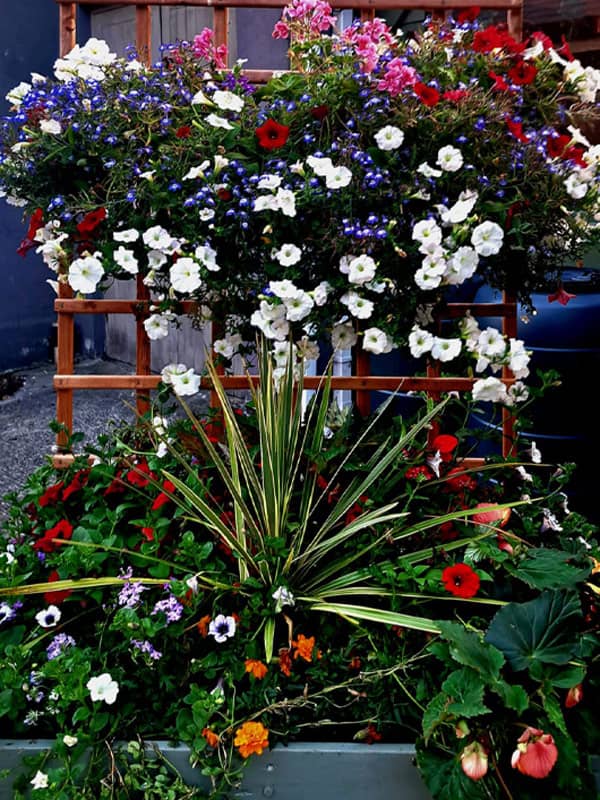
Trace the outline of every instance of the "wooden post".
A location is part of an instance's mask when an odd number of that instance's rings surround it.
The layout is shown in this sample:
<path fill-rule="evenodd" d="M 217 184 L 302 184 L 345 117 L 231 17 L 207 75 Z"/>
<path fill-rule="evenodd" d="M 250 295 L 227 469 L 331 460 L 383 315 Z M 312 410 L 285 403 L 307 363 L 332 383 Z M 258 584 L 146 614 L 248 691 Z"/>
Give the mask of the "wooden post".
<path fill-rule="evenodd" d="M 146 332 L 144 325 L 144 321 L 148 315 L 147 311 L 150 294 L 148 287 L 143 282 L 143 276 L 137 275 L 137 300 L 144 303 L 143 310 L 139 311 L 136 316 L 136 375 L 151 375 L 151 347 L 150 340 Z M 150 398 L 147 390 L 143 389 L 136 389 L 136 409 L 139 416 L 141 416 L 148 412 L 150 408 Z"/>
<path fill-rule="evenodd" d="M 56 368 L 59 375 L 72 375 L 74 371 L 74 315 L 69 311 L 59 311 L 57 315 L 57 361 Z M 56 389 L 56 419 L 66 430 L 58 433 L 56 442 L 58 449 L 64 451 L 68 449 L 68 439 L 73 427 L 73 390 L 69 388 Z M 73 292 L 68 284 L 60 282 L 58 295 L 60 299 L 68 299 L 73 297 Z"/>
<path fill-rule="evenodd" d="M 222 45 L 228 46 L 229 32 L 229 8 L 225 7 L 213 7 L 213 24 L 215 44 L 216 48 Z M 229 63 L 228 58 L 226 63 Z"/>
<path fill-rule="evenodd" d="M 139 59 L 146 64 L 150 64 L 152 57 L 151 28 L 151 9 L 149 4 L 136 6 L 135 10 L 136 36 L 136 47 Z"/>
<path fill-rule="evenodd" d="M 523 8 L 522 5 L 517 8 L 512 8 L 507 10 L 507 25 L 509 34 L 517 41 L 521 41 L 523 37 Z"/>
<path fill-rule="evenodd" d="M 59 51 L 61 58 L 72 50 L 76 43 L 76 34 L 77 4 L 74 2 L 60 2 L 59 7 Z"/>

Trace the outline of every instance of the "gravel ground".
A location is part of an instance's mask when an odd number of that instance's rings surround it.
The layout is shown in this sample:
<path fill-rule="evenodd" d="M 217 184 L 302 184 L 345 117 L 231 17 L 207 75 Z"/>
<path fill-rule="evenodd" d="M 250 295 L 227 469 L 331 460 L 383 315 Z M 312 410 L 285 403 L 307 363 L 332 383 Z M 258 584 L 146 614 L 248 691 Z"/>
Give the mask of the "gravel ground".
<path fill-rule="evenodd" d="M 50 453 L 55 437 L 48 426 L 54 418 L 56 402 L 52 382 L 55 369 L 52 363 L 39 366 L 19 371 L 18 375 L 24 378 L 24 384 L 16 393 L 0 401 L 0 462 L 2 466 L 0 477 L 0 517 L 6 510 L 6 505 L 1 498 L 7 493 L 20 487 L 31 472 L 41 465 Z M 131 422 L 135 414 L 127 405 L 135 405 L 135 396 L 131 390 L 81 390 L 74 393 L 74 431 L 85 433 L 86 441 L 94 441 L 98 435 L 106 431 L 110 420 Z M 75 371 L 79 374 L 131 374 L 135 371 L 131 365 L 109 360 L 95 360 L 77 363 Z M 201 395 L 196 405 L 200 411 L 206 407 L 206 395 Z"/>

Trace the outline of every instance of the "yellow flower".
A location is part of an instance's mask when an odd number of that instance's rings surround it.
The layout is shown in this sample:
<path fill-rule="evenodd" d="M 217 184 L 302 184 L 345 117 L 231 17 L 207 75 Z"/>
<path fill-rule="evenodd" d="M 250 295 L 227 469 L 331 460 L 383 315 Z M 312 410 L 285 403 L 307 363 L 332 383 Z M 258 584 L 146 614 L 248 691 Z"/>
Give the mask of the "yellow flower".
<path fill-rule="evenodd" d="M 267 675 L 268 669 L 266 665 L 262 661 L 254 659 L 247 659 L 245 662 L 245 668 L 246 672 L 251 673 L 257 680 L 261 680 Z"/>
<path fill-rule="evenodd" d="M 234 745 L 239 748 L 240 755 L 246 758 L 252 754 L 262 754 L 264 748 L 268 746 L 268 737 L 269 733 L 262 723 L 258 722 L 247 722 L 237 729 L 234 741 Z"/>

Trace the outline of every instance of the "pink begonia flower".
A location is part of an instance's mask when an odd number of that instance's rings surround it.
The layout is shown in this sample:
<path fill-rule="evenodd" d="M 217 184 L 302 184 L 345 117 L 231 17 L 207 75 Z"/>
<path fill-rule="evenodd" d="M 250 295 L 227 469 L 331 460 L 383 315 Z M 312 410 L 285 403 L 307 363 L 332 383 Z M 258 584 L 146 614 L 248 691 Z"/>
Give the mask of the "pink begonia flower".
<path fill-rule="evenodd" d="M 512 767 L 518 769 L 522 774 L 539 779 L 545 778 L 552 770 L 558 758 L 558 750 L 551 734 L 546 734 L 542 731 L 528 726 L 519 738 L 517 748 L 513 753 L 511 761 Z"/>
<path fill-rule="evenodd" d="M 486 750 L 479 742 L 475 741 L 466 746 L 463 750 L 460 756 L 462 770 L 466 776 L 475 781 L 482 779 L 486 774 L 488 770 L 488 755 Z"/>
<path fill-rule="evenodd" d="M 548 295 L 547 299 L 549 303 L 556 301 L 558 301 L 560 305 L 566 306 L 570 300 L 574 299 L 577 295 L 569 293 L 560 285 L 557 290 L 552 294 Z"/>
<path fill-rule="evenodd" d="M 583 698 L 583 688 L 581 683 L 578 684 L 570 688 L 565 699 L 565 708 L 571 708 L 578 704 Z"/>

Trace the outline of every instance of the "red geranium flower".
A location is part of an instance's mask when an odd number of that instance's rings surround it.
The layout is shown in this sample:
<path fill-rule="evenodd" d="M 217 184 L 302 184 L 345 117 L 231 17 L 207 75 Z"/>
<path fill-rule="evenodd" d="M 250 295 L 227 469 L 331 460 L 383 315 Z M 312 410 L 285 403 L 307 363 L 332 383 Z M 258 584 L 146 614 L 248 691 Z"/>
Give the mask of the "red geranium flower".
<path fill-rule="evenodd" d="M 190 138 L 192 131 L 190 125 L 183 125 L 178 128 L 175 133 L 176 137 L 181 139 Z"/>
<path fill-rule="evenodd" d="M 457 20 L 458 24 L 462 24 L 466 22 L 472 22 L 476 20 L 480 13 L 481 9 L 479 6 L 473 6 L 459 12 L 457 16 Z"/>
<path fill-rule="evenodd" d="M 49 604 L 59 604 L 72 594 L 72 590 L 68 590 L 49 591 L 44 593 L 44 599 Z M 48 582 L 52 583 L 61 579 L 56 569 L 48 575 Z"/>
<path fill-rule="evenodd" d="M 430 480 L 433 478 L 433 474 L 431 470 L 425 465 L 416 465 L 407 469 L 405 473 L 405 478 L 411 480 L 415 480 L 422 476 L 425 480 Z"/>
<path fill-rule="evenodd" d="M 65 483 L 62 481 L 47 488 L 44 492 L 38 499 L 38 503 L 40 507 L 44 507 L 55 504 L 59 500 L 61 492 Z"/>
<path fill-rule="evenodd" d="M 287 141 L 290 129 L 289 126 L 283 125 L 270 118 L 262 125 L 254 130 L 260 146 L 268 150 L 276 149 L 282 147 Z"/>
<path fill-rule="evenodd" d="M 90 235 L 106 217 L 106 210 L 102 206 L 101 208 L 88 212 L 78 224 L 77 227 L 78 232 L 83 235 Z"/>
<path fill-rule="evenodd" d="M 432 87 L 418 81 L 413 87 L 415 94 L 420 98 L 424 105 L 431 107 L 435 106 L 440 101 L 440 92 L 434 87 Z"/>
<path fill-rule="evenodd" d="M 519 141 L 525 143 L 529 142 L 529 137 L 524 134 L 523 130 L 523 126 L 522 122 L 517 122 L 507 117 L 506 123 L 510 133 L 512 135 Z"/>
<path fill-rule="evenodd" d="M 543 731 L 528 726 L 525 731 L 518 740 L 517 748 L 513 753 L 511 761 L 512 767 L 518 769 L 522 774 L 539 779 L 543 779 L 551 772 L 558 758 L 558 750 L 551 735 L 543 733 Z"/>
<path fill-rule="evenodd" d="M 459 563 L 454 565 L 446 567 L 442 573 L 442 581 L 446 590 L 455 596 L 462 598 L 469 598 L 476 595 L 480 587 L 480 579 L 476 572 L 469 566 L 463 563 Z"/>
<path fill-rule="evenodd" d="M 166 479 L 163 483 L 163 488 L 165 491 L 161 492 L 155 499 L 152 505 L 151 510 L 157 510 L 167 503 L 171 500 L 170 494 L 171 494 L 175 491 L 175 487 L 173 483 Z"/>
<path fill-rule="evenodd" d="M 445 482 L 449 489 L 453 491 L 470 490 L 475 489 L 477 484 L 475 479 L 469 474 L 465 473 L 463 467 L 454 467 L 449 470 L 445 478 Z"/>
<path fill-rule="evenodd" d="M 532 64 L 524 60 L 521 60 L 508 71 L 508 76 L 513 83 L 517 85 L 524 85 L 531 84 L 534 80 L 537 74 L 537 68 Z"/>
<path fill-rule="evenodd" d="M 458 103 L 469 95 L 469 91 L 462 89 L 457 89 L 455 90 L 448 90 L 442 94 L 443 99 L 454 103 Z"/>
<path fill-rule="evenodd" d="M 35 542 L 33 546 L 36 551 L 42 551 L 48 553 L 53 552 L 60 544 L 60 542 L 54 542 L 53 539 L 60 539 L 67 540 L 72 537 L 73 527 L 67 520 L 63 519 L 56 524 L 53 528 L 46 530 L 43 536 Z"/>

